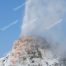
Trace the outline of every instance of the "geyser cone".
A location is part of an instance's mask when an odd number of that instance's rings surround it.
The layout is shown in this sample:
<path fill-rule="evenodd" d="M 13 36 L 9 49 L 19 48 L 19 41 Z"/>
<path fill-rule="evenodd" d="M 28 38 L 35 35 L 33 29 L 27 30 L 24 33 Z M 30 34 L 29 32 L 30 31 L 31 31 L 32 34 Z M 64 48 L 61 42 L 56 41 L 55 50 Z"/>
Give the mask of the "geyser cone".
<path fill-rule="evenodd" d="M 59 60 L 56 58 L 54 58 L 54 55 L 50 48 L 50 46 L 49 46 L 47 41 L 45 39 L 38 37 L 24 37 L 22 38 L 21 38 L 15 42 L 13 47 L 12 50 L 9 55 L 8 55 L 4 58 L 0 60 L 0 65 L 3 66 L 1 65 L 6 66 L 48 66 L 46 65 L 51 66 L 49 65 L 54 66 L 56 65 L 54 64 L 60 65 Z"/>

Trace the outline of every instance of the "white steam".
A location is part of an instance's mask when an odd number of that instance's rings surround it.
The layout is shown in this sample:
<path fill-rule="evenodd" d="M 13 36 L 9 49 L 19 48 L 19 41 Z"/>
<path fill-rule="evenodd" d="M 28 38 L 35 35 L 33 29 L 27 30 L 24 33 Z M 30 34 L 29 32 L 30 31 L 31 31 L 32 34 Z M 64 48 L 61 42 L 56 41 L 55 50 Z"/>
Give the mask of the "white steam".
<path fill-rule="evenodd" d="M 25 35 L 41 35 L 39 36 L 43 35 L 46 30 L 51 29 L 51 27 L 55 26 L 57 23 L 58 21 L 60 23 L 64 14 L 65 10 L 66 12 L 65 7 L 65 0 L 27 0 L 25 1 L 30 3 L 26 3 L 25 12 L 24 18 L 22 26 L 22 33 L 20 34 Z"/>

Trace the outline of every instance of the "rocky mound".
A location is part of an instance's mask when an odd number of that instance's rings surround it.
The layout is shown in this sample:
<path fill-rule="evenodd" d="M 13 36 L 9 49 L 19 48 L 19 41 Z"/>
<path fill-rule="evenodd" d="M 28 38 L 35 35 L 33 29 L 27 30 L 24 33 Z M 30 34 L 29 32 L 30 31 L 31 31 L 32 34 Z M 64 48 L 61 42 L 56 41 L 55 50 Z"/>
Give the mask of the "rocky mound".
<path fill-rule="evenodd" d="M 20 40 L 15 41 L 15 42 L 12 49 L 10 53 L 6 55 L 8 56 L 5 57 L 0 59 L 0 66 L 60 66 L 64 64 L 61 64 L 58 58 L 54 57 L 53 53 L 49 44 L 46 40 L 40 37 L 34 37 L 28 36 L 30 37 L 25 37 L 18 39 Z"/>

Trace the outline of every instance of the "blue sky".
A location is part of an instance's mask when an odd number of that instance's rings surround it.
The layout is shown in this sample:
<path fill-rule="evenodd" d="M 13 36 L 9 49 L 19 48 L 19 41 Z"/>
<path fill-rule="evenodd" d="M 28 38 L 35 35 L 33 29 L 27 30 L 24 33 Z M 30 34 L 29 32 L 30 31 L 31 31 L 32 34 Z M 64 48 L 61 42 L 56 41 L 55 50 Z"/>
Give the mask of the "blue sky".
<path fill-rule="evenodd" d="M 24 12 L 24 5 L 23 7 L 16 10 L 13 10 L 20 5 L 22 5 L 24 2 L 24 0 L 0 0 L 0 57 L 4 56 L 8 51 L 9 53 L 9 51 L 11 48 L 13 43 L 19 36 L 21 30 L 19 29 L 21 29 L 22 19 Z M 10 24 L 10 28 L 9 26 Z M 17 22 L 16 23 L 16 21 L 17 21 Z M 15 23 L 14 24 L 14 22 L 15 22 Z M 7 29 L 4 29 L 5 28 Z M 5 30 L 2 30 L 3 29 Z"/>

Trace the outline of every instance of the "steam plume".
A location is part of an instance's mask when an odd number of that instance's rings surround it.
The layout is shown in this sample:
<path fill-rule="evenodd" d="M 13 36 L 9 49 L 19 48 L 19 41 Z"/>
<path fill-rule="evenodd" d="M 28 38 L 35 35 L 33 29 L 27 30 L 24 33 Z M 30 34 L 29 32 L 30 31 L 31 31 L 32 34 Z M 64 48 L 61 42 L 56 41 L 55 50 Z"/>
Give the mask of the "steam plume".
<path fill-rule="evenodd" d="M 22 33 L 20 34 L 25 35 L 40 35 L 41 36 L 42 35 L 43 36 L 45 31 L 49 29 L 51 29 L 51 28 L 54 24 L 58 24 L 55 22 L 59 22 L 60 23 L 64 14 L 65 10 L 65 3 L 64 2 L 66 1 L 63 0 L 26 0 L 27 3 L 28 1 L 30 2 L 26 4 L 25 10 L 24 21 L 23 19 L 22 29 Z"/>
<path fill-rule="evenodd" d="M 43 37 L 45 32 L 46 31 L 47 31 L 52 28 L 56 25 L 62 22 L 63 22 L 63 18 L 66 11 L 65 3 L 66 1 L 64 0 L 26 0 L 27 3 L 28 1 L 30 2 L 24 5 L 26 5 L 25 8 L 25 13 L 23 23 L 21 28 L 22 30 L 21 34 L 22 36 L 29 35 L 36 35 L 37 36 L 38 35 Z M 63 54 L 63 52 L 65 52 L 65 48 L 64 50 L 63 48 L 64 48 L 65 45 L 60 45 L 59 45 L 57 49 L 57 50 L 54 49 L 58 46 L 54 47 L 53 46 L 54 51 L 56 51 L 56 55 L 57 54 L 60 55 L 58 54 Z M 61 36 L 59 35 L 63 32 L 60 31 L 58 35 Z M 58 52 L 60 51 L 60 48 L 62 50 L 63 49 L 63 50 L 62 52 Z M 63 46 L 62 49 L 61 46 L 62 46 Z M 53 31 L 52 33 L 54 33 Z"/>

